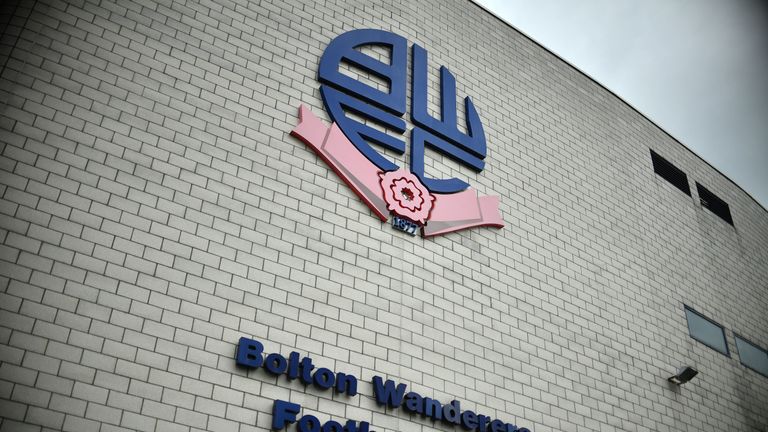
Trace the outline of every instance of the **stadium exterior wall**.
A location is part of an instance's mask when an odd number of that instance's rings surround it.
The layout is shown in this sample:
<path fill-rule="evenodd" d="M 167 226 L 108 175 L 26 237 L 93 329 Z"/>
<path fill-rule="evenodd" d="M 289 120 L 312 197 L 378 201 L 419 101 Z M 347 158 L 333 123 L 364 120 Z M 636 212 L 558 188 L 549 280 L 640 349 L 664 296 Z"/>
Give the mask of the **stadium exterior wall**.
<path fill-rule="evenodd" d="M 40 0 L 4 6 L 0 91 L 0 431 L 72 430 L 267 431 L 282 400 L 321 420 L 369 422 L 371 431 L 458 431 L 461 427 L 376 403 L 374 377 L 378 376 L 445 404 L 457 399 L 465 409 L 532 431 L 768 431 L 768 377 L 746 366 L 735 341 L 738 336 L 765 351 L 768 339 L 768 213 L 745 192 L 608 90 L 469 1 L 152 1 L 125 2 Z M 395 33 L 429 51 L 430 111 L 438 111 L 439 65 L 447 66 L 456 78 L 458 97 L 471 96 L 483 124 L 488 148 L 484 171 L 477 173 L 433 151 L 426 154 L 428 174 L 464 178 L 482 195 L 498 196 L 504 228 L 479 227 L 432 237 L 411 236 L 380 220 L 313 150 L 292 135 L 302 103 L 329 125 L 319 88 L 318 62 L 328 44 L 342 33 L 367 27 Z M 358 378 L 355 396 L 236 363 L 241 337 L 261 342 L 265 352 L 310 357 L 316 367 Z M 686 306 L 724 328 L 725 355 L 690 337 Z M 685 172 L 690 196 L 654 172 L 651 150 Z M 702 204 L 697 183 L 728 204 L 732 225 Z M 666 381 L 682 365 L 694 366 L 700 374 L 681 386 Z M 379 48 L 365 53 L 386 58 Z"/>

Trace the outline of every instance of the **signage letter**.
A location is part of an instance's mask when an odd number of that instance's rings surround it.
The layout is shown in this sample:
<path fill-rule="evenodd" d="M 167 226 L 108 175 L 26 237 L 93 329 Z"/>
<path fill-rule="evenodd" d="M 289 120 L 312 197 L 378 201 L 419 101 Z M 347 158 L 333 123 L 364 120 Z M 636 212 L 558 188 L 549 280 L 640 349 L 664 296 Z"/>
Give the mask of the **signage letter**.
<path fill-rule="evenodd" d="M 386 383 L 382 383 L 382 378 L 378 376 L 373 376 L 374 391 L 377 402 L 381 405 L 386 404 L 393 408 L 399 407 L 402 403 L 405 392 L 407 386 L 404 384 L 399 384 L 395 389 L 395 383 L 391 380 L 387 380 Z"/>
<path fill-rule="evenodd" d="M 239 341 L 236 362 L 239 365 L 253 368 L 257 368 L 261 366 L 263 361 L 262 354 L 265 346 L 258 341 L 244 337 L 241 337 Z"/>
<path fill-rule="evenodd" d="M 273 411 L 272 430 L 278 430 L 283 429 L 287 424 L 296 422 L 296 416 L 299 412 L 301 407 L 297 404 L 281 400 L 275 400 L 273 407 Z"/>

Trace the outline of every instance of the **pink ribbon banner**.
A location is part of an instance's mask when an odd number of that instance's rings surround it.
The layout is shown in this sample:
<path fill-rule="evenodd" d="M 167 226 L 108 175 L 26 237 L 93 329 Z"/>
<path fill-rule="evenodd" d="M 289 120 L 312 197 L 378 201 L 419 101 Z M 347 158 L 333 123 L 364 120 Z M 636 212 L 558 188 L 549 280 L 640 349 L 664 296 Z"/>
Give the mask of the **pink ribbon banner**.
<path fill-rule="evenodd" d="M 299 123 L 291 133 L 313 149 L 370 208 L 383 221 L 387 220 L 391 211 L 400 216 L 408 217 L 412 220 L 421 220 L 408 212 L 414 209 L 413 199 L 425 204 L 420 209 L 430 209 L 422 228 L 422 235 L 426 237 L 444 234 L 469 228 L 486 226 L 500 228 L 504 226 L 499 209 L 499 196 L 479 196 L 475 190 L 469 189 L 453 194 L 430 193 L 423 188 L 419 180 L 410 173 L 403 171 L 399 184 L 412 185 L 401 190 L 406 196 L 407 200 L 392 201 L 392 192 L 385 193 L 384 187 L 389 187 L 383 183 L 389 176 L 373 164 L 352 144 L 334 122 L 329 128 L 305 106 L 301 105 L 299 109 Z M 407 202 L 404 207 L 400 202 Z"/>

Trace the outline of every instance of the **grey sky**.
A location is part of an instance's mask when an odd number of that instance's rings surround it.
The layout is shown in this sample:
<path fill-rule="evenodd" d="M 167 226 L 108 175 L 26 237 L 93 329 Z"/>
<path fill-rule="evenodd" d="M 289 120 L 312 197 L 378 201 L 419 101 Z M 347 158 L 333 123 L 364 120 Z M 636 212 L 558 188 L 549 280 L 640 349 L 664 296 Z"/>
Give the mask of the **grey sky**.
<path fill-rule="evenodd" d="M 475 0 L 613 91 L 730 178 L 768 209 L 768 58 L 768 1 L 756 0 L 537 0 Z"/>

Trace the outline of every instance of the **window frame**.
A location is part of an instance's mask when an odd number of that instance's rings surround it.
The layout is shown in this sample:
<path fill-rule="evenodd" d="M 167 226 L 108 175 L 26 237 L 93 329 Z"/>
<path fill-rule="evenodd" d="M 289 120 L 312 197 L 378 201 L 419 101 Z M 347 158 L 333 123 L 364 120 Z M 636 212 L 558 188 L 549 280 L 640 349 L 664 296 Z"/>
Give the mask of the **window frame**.
<path fill-rule="evenodd" d="M 734 336 L 735 344 L 737 351 L 739 355 L 739 362 L 745 367 L 764 377 L 768 378 L 767 374 L 752 367 L 743 362 L 741 353 L 739 349 L 738 341 L 740 340 L 765 353 L 768 359 L 768 350 L 765 349 L 754 343 L 748 339 L 735 332 L 734 331 Z"/>
<path fill-rule="evenodd" d="M 684 309 L 686 320 L 686 324 L 688 328 L 690 337 L 700 343 L 701 343 L 709 348 L 730 358 L 731 357 L 730 348 L 729 348 L 726 334 L 725 327 L 689 306 L 684 303 Z M 725 352 L 721 351 L 718 347 L 713 346 L 710 344 L 695 336 L 691 330 L 690 322 L 688 316 L 688 310 L 700 318 L 719 328 L 722 334 L 724 344 L 725 348 Z"/>

